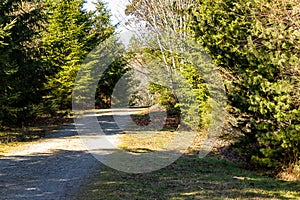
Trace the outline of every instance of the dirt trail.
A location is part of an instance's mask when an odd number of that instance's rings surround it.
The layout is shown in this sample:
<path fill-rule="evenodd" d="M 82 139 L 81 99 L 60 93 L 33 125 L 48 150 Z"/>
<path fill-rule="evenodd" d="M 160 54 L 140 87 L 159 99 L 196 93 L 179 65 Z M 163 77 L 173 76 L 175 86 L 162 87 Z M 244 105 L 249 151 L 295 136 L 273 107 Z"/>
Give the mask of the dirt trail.
<path fill-rule="evenodd" d="M 49 137 L 17 148 L 0 158 L 0 199 L 18 200 L 19 199 L 41 200 L 60 199 L 74 199 L 74 195 L 79 188 L 81 182 L 95 168 L 102 164 L 86 151 L 86 149 L 77 133 L 74 125 L 70 125 L 65 129 L 53 134 Z M 101 120 L 101 113 L 99 121 L 102 128 L 107 129 L 110 135 L 104 137 L 114 137 L 113 141 L 117 141 L 118 134 L 120 131 L 117 126 L 111 126 L 114 122 L 112 117 L 106 113 Z"/>
<path fill-rule="evenodd" d="M 49 138 L 25 145 L 13 150 L 0 159 L 0 199 L 68 199 L 72 199 L 73 193 L 77 190 L 81 180 L 88 175 L 89 171 L 100 163 L 84 150 L 86 149 L 81 142 L 79 137 L 76 133 L 74 126 L 69 126 L 68 128 L 53 135 Z"/>

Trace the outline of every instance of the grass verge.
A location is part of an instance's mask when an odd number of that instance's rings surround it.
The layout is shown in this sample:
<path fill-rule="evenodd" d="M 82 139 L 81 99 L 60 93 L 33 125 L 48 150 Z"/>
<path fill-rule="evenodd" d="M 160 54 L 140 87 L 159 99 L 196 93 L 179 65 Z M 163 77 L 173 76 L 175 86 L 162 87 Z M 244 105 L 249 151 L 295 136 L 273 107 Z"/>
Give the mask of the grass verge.
<path fill-rule="evenodd" d="M 145 174 L 129 174 L 112 169 L 105 166 L 102 166 L 95 170 L 83 184 L 83 187 L 77 196 L 77 199 L 113 199 L 121 199 L 125 200 L 140 199 L 168 199 L 172 200 L 191 199 L 300 199 L 300 194 L 299 190 L 300 186 L 300 182 L 289 182 L 267 177 L 260 176 L 255 172 L 243 169 L 238 164 L 223 160 L 215 156 L 211 155 L 203 159 L 199 159 L 196 154 L 185 154 L 178 160 L 169 166 L 158 171 Z"/>
<path fill-rule="evenodd" d="M 219 155 L 209 154 L 207 157 L 200 159 L 195 151 L 190 151 L 185 153 L 182 157 L 172 164 L 164 168 L 154 172 L 143 174 L 130 174 L 118 171 L 105 166 L 100 166 L 91 173 L 90 177 L 85 180 L 82 184 L 82 188 L 77 195 L 77 199 L 95 199 L 100 200 L 109 199 L 115 200 L 119 199 L 126 200 L 139 199 L 137 200 L 160 199 L 176 200 L 191 199 L 264 199 L 300 199 L 300 182 L 290 182 L 264 176 L 261 175 L 257 172 L 244 169 L 240 164 L 221 159 Z M 148 132 L 141 135 L 128 134 L 122 135 L 120 148 L 127 151 L 137 153 L 145 153 L 151 151 L 159 151 L 162 143 L 167 142 L 173 136 L 174 132 L 163 131 L 151 139 L 140 139 L 147 136 Z"/>

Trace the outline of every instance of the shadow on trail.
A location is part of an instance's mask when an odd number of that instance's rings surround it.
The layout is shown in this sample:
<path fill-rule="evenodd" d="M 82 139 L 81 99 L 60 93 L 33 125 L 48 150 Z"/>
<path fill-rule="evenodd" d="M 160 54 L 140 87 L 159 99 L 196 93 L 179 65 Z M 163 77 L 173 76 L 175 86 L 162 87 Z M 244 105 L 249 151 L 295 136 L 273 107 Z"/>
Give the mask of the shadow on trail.
<path fill-rule="evenodd" d="M 80 183 L 90 172 L 93 168 L 100 165 L 100 162 L 95 159 L 90 153 L 84 150 L 77 132 L 81 125 L 72 124 L 61 130 L 55 130 L 45 135 L 45 139 L 34 143 L 29 143 L 27 148 L 10 153 L 10 156 L 0 157 L 0 199 L 29 199 L 33 200 L 62 199 L 74 199 L 73 193 L 80 187 Z M 122 109 L 108 110 L 96 110 L 96 116 L 97 122 L 102 129 L 105 135 L 114 135 L 122 132 L 113 118 L 117 116 L 122 121 L 123 117 L 129 116 L 133 109 L 126 110 Z"/>
<path fill-rule="evenodd" d="M 95 159 L 89 152 L 82 150 L 74 149 L 72 141 L 79 140 L 77 131 L 78 125 L 72 124 L 61 130 L 52 131 L 51 133 L 46 134 L 45 139 L 40 141 L 36 144 L 29 143 L 28 152 L 24 154 L 23 152 L 17 152 L 14 154 L 9 154 L 12 156 L 0 157 L 0 199 L 31 199 L 35 200 L 60 199 L 73 199 L 74 192 L 77 191 L 80 186 L 80 182 L 88 175 L 93 168 L 100 165 L 100 162 Z M 103 129 L 105 134 L 110 135 L 121 133 L 121 130 L 116 123 L 110 110 L 100 111 L 97 117 L 99 125 Z M 41 153 L 39 148 L 45 146 L 45 153 Z"/>
<path fill-rule="evenodd" d="M 98 116 L 97 118 L 100 126 L 103 131 L 104 134 L 109 135 L 121 133 L 123 133 L 123 131 L 118 125 L 115 120 L 113 115 L 107 115 L 105 116 Z"/>
<path fill-rule="evenodd" d="M 72 199 L 73 192 L 77 190 L 81 180 L 88 175 L 91 169 L 99 165 L 98 161 L 89 154 L 82 151 L 71 151 L 57 150 L 53 152 L 41 154 L 35 154 L 28 156 L 18 156 L 1 158 L 0 165 L 0 191 L 1 199 L 45 199 Z"/>
<path fill-rule="evenodd" d="M 115 118 L 118 118 L 119 121 L 123 121 L 124 124 L 124 121 L 127 125 L 129 123 L 133 123 L 131 117 L 131 112 L 135 112 L 141 110 L 140 108 L 138 109 L 107 109 L 95 110 L 94 112 L 90 112 L 91 120 L 95 119 L 92 117 L 96 117 L 97 121 L 99 124 L 99 128 L 101 128 L 104 134 L 107 135 L 111 135 L 123 133 L 125 132 L 119 127 L 118 122 L 116 122 Z M 73 123 L 73 124 L 66 126 L 63 130 L 56 130 L 52 131 L 47 134 L 46 134 L 45 138 L 63 138 L 77 136 L 78 134 L 76 128 L 81 128 L 82 125 Z M 89 113 L 88 115 L 87 113 L 85 117 L 89 117 Z"/>
<path fill-rule="evenodd" d="M 93 123 L 96 119 L 99 126 L 94 128 L 94 131 L 106 135 L 111 135 L 124 133 L 123 129 L 126 125 L 134 123 L 136 125 L 133 121 L 132 119 L 132 115 L 136 114 L 136 113 L 145 109 L 146 108 L 117 108 L 113 109 L 103 109 L 90 111 L 86 112 L 78 117 L 76 121 L 77 121 L 76 127 L 80 129 L 82 128 L 88 130 L 89 133 L 89 123 Z M 83 125 L 81 122 L 84 121 Z M 85 120 L 80 120 L 83 119 Z M 98 130 L 100 129 L 101 131 Z"/>
<path fill-rule="evenodd" d="M 211 154 L 200 160 L 197 153 L 190 154 L 185 154 L 174 163 L 160 170 L 148 173 L 140 174 L 130 174 L 118 171 L 105 166 L 98 167 L 87 180 L 84 184 L 84 188 L 78 194 L 78 199 L 151 199 L 245 199 L 291 199 L 291 196 L 300 199 L 300 182 L 289 182 L 263 176 L 259 176 L 257 172 L 247 170 L 242 168 L 239 164 L 228 161 Z M 113 116 L 109 115 L 98 117 L 100 124 L 108 129 L 113 129 L 117 130 Z M 141 154 L 152 152 L 151 149 L 140 148 L 129 151 L 138 160 Z M 108 149 L 111 154 L 119 154 L 113 149 Z M 100 153 L 103 150 L 99 149 Z M 120 165 L 125 164 L 120 162 Z"/>

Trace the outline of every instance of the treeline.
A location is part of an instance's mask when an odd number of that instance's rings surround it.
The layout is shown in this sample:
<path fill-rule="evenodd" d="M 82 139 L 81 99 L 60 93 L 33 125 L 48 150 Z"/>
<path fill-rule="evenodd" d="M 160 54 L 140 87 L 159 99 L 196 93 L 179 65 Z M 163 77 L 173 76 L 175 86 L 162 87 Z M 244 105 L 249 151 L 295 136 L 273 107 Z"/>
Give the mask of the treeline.
<path fill-rule="evenodd" d="M 73 86 L 77 72 L 88 53 L 100 44 L 100 42 L 113 35 L 115 27 L 110 24 L 110 15 L 103 2 L 99 1 L 95 3 L 96 11 L 88 11 L 84 10 L 83 6 L 85 2 L 82 0 L 45 0 L 41 1 L 15 0 L 3 0 L 0 4 L 0 77 L 1 81 L 0 86 L 0 125 L 12 127 L 15 126 L 24 126 L 36 116 L 40 114 L 55 114 L 58 110 L 71 110 L 71 98 Z M 97 103 L 103 106 L 107 106 L 106 99 Z M 105 99 L 108 95 L 103 94 Z M 116 64 L 114 68 L 119 68 Z"/>
<path fill-rule="evenodd" d="M 131 17 L 132 22 L 140 27 L 154 31 L 164 30 L 178 36 L 180 40 L 191 41 L 202 46 L 212 58 L 223 77 L 226 90 L 229 119 L 228 123 L 237 130 L 233 136 L 235 140 L 235 146 L 248 161 L 259 167 L 263 166 L 278 172 L 284 170 L 294 173 L 299 165 L 300 153 L 300 65 L 300 5 L 298 0 L 259 0 L 253 1 L 231 0 L 172 0 L 132 0 L 125 12 Z M 96 10 L 92 12 L 83 10 L 83 0 L 25 0 L 2 0 L 0 6 L 0 126 L 24 126 L 35 116 L 42 113 L 54 114 L 60 110 L 67 110 L 71 108 L 71 98 L 74 81 L 79 68 L 89 53 L 102 42 L 114 34 L 115 28 L 111 25 L 109 13 L 101 1 L 96 2 Z M 158 66 L 156 62 L 150 60 L 157 59 L 162 63 L 161 69 L 153 68 L 152 72 L 172 75 L 172 69 L 179 71 L 197 93 L 196 100 L 199 104 L 198 109 L 201 116 L 200 125 L 205 128 L 211 119 L 205 118 L 212 108 L 208 103 L 211 96 L 205 83 L 205 79 L 198 74 L 194 66 L 173 52 L 165 50 L 161 40 L 151 38 L 147 41 L 156 46 L 156 50 L 149 48 L 143 49 L 139 42 L 130 44 L 135 54 L 143 56 L 149 66 Z M 114 62 L 111 68 L 104 73 L 97 90 L 99 98 L 94 102 L 100 107 L 109 107 L 111 95 L 114 85 L 125 71 L 126 60 L 120 60 L 120 63 Z M 185 106 L 177 106 L 178 100 L 172 90 L 152 84 L 150 89 L 159 95 L 158 100 L 169 109 L 177 112 Z M 98 88 L 108 88 L 102 91 Z"/>
<path fill-rule="evenodd" d="M 228 123 L 235 128 L 237 134 L 232 135 L 235 139 L 235 146 L 248 161 L 257 166 L 263 166 L 271 169 L 275 172 L 284 171 L 299 173 L 298 169 L 300 156 L 300 82 L 300 30 L 300 5 L 298 0 L 277 0 L 273 1 L 263 0 L 252 1 L 232 0 L 196 0 L 176 1 L 134 0 L 127 8 L 127 14 L 145 22 L 145 28 L 155 29 L 159 27 L 170 32 L 180 32 L 179 36 L 184 36 L 201 44 L 212 58 L 223 75 L 228 101 L 228 111 L 231 119 Z M 193 72 L 187 76 L 192 77 Z"/>

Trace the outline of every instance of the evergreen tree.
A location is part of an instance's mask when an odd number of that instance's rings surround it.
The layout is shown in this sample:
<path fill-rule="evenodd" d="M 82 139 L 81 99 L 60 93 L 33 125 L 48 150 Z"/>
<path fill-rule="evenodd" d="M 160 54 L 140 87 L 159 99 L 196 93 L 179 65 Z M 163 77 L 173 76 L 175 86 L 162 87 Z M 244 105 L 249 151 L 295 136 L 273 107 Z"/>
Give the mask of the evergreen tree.
<path fill-rule="evenodd" d="M 39 49 L 40 45 L 38 32 L 39 33 L 41 29 L 43 16 L 41 10 L 40 4 L 34 1 L 11 0 L 9 1 L 2 1 L 0 4 L 0 83 L 0 123 L 11 126 L 15 124 L 21 126 L 34 114 L 35 109 L 34 109 L 41 99 L 44 81 L 45 81 L 43 65 L 41 63 L 39 59 L 40 55 Z"/>
<path fill-rule="evenodd" d="M 103 3 L 100 1 L 96 3 L 96 11 L 92 12 L 88 12 L 83 9 L 83 5 L 84 1 L 80 0 L 52 0 L 47 2 L 48 14 L 48 24 L 45 32 L 44 33 L 43 40 L 45 55 L 45 59 L 48 64 L 48 80 L 47 87 L 49 91 L 48 96 L 46 96 L 46 103 L 49 109 L 50 110 L 67 109 L 71 109 L 71 98 L 74 81 L 81 64 L 88 53 L 98 45 L 102 41 L 110 35 L 111 35 L 114 30 L 110 23 L 109 18 L 110 16 Z"/>
<path fill-rule="evenodd" d="M 232 112 L 237 120 L 237 128 L 242 132 L 238 145 L 242 153 L 257 164 L 279 169 L 290 167 L 298 163 L 300 157 L 299 116 L 299 96 L 299 52 L 300 48 L 299 19 L 299 4 L 298 0 L 286 1 L 281 0 L 271 1 L 263 0 L 246 2 L 239 0 L 219 0 L 215 1 L 199 1 L 198 12 L 194 13 L 195 22 L 194 27 L 198 40 L 205 46 L 207 51 L 213 56 L 216 63 L 223 68 L 228 80 L 227 88 Z"/>
<path fill-rule="evenodd" d="M 73 109 L 80 109 L 78 110 L 87 109 L 94 109 L 95 105 L 98 108 L 110 108 L 111 104 L 112 94 L 116 84 L 122 76 L 127 70 L 126 66 L 127 62 L 125 56 L 125 50 L 124 46 L 120 43 L 115 35 L 113 35 L 108 38 L 100 43 L 92 52 L 87 55 L 87 57 L 81 67 L 77 77 L 75 86 L 73 92 Z M 125 98 L 123 93 L 122 97 Z"/>

